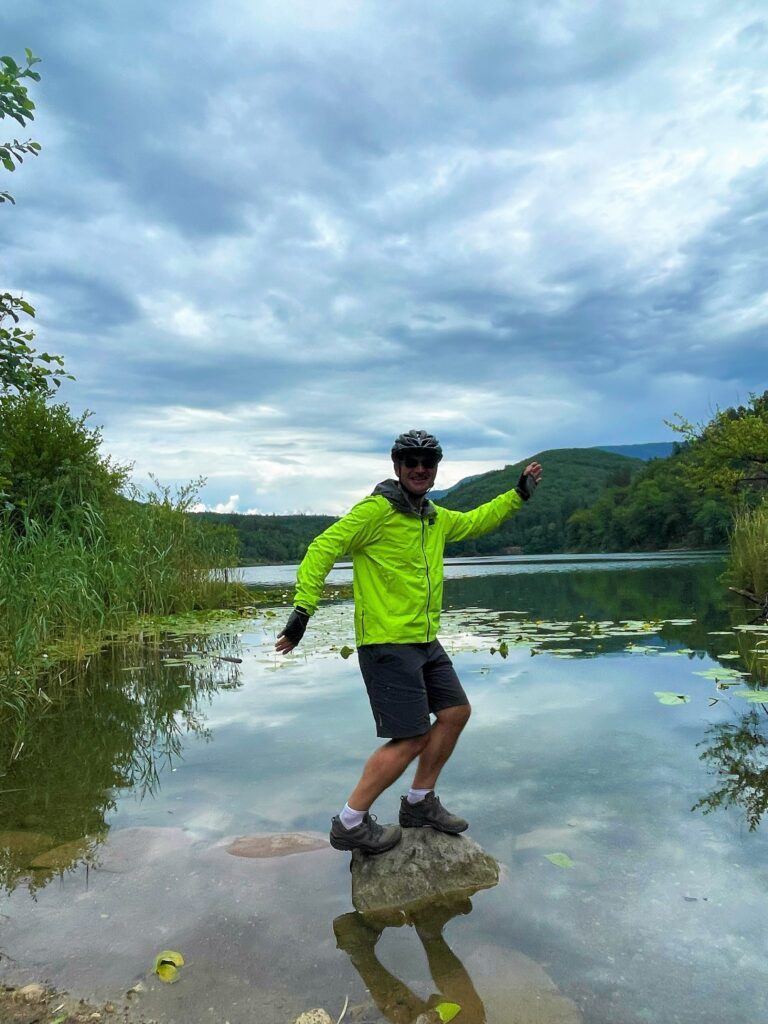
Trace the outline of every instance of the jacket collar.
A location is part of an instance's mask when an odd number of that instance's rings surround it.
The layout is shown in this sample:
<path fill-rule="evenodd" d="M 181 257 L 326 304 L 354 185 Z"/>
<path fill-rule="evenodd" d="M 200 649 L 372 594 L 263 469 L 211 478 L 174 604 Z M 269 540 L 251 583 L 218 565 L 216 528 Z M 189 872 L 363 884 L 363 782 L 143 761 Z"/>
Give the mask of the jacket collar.
<path fill-rule="evenodd" d="M 377 484 L 373 491 L 373 495 L 380 495 L 386 498 L 395 510 L 408 515 L 414 515 L 420 518 L 427 518 L 435 515 L 435 508 L 426 497 L 418 505 L 396 479 L 388 479 Z"/>

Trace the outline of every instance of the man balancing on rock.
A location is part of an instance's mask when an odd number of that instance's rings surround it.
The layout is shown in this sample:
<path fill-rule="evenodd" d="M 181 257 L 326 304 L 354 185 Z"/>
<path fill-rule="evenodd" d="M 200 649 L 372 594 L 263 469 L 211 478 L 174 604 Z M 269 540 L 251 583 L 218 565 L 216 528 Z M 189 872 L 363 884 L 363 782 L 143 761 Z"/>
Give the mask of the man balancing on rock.
<path fill-rule="evenodd" d="M 396 479 L 383 481 L 347 514 L 314 539 L 298 569 L 293 611 L 274 647 L 284 655 L 297 647 L 320 600 L 325 580 L 334 563 L 344 556 L 352 558 L 356 640 L 359 663 L 375 720 L 377 735 L 388 740 L 368 759 L 360 779 L 340 813 L 332 819 L 330 842 L 334 849 L 378 854 L 394 847 L 402 837 L 401 828 L 428 826 L 453 835 L 465 831 L 469 822 L 445 809 L 434 791 L 439 775 L 470 716 L 470 704 L 451 662 L 437 639 L 443 591 L 443 556 L 445 544 L 483 535 L 498 527 L 531 497 L 543 471 L 537 462 L 527 465 L 515 488 L 468 512 L 444 509 L 427 500 L 443 453 L 437 438 L 422 430 L 411 430 L 397 437 L 391 451 Z M 374 802 L 418 758 L 410 792 L 400 800 L 399 825 L 381 825 L 369 811 Z"/>

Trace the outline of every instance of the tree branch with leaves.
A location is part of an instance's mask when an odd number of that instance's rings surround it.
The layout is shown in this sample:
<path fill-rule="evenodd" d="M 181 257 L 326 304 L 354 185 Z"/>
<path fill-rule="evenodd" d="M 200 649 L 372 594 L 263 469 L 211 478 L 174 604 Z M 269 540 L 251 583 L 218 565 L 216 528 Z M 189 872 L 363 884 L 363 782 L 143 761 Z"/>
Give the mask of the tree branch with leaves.
<path fill-rule="evenodd" d="M 53 395 L 64 379 L 75 379 L 65 372 L 62 358 L 47 352 L 39 353 L 32 347 L 35 332 L 21 320 L 25 317 L 35 318 L 35 308 L 23 298 L 6 291 L 0 293 L 0 396 L 25 396 L 31 394 Z M 35 104 L 28 94 L 28 81 L 40 82 L 40 74 L 32 68 L 41 61 L 27 48 L 25 52 L 26 66 L 21 66 L 10 56 L 0 56 L 0 119 L 11 118 L 24 128 L 34 119 Z M 27 155 L 37 156 L 41 148 L 39 143 L 29 140 L 24 142 L 15 139 L 0 145 L 0 163 L 8 172 L 14 172 Z M 9 192 L 0 190 L 0 203 L 16 202 Z"/>
<path fill-rule="evenodd" d="M 753 505 L 764 497 L 768 490 L 768 390 L 761 395 L 752 394 L 747 405 L 717 411 L 711 421 L 705 424 L 693 424 L 677 413 L 675 421 L 667 423 L 674 431 L 682 435 L 686 442 L 685 457 L 687 471 L 691 480 L 703 490 L 717 492 L 733 508 Z"/>

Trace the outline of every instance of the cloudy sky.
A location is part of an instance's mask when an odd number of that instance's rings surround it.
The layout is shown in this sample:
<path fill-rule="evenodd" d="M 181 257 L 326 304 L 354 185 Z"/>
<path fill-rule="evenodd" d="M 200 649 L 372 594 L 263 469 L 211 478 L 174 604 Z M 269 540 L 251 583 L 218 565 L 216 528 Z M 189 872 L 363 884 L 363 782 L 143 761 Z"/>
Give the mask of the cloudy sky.
<path fill-rule="evenodd" d="M 130 0 L 2 0 L 1 50 L 20 59 L 27 45 L 43 58 L 30 135 L 44 145 L 41 156 L 1 182 L 18 200 L 0 209 L 3 289 L 22 291 L 38 308 L 38 345 L 62 354 L 78 381 L 62 392 L 73 408 L 93 410 L 110 454 L 169 484 L 207 476 L 202 501 L 233 510 L 341 512 L 387 474 L 392 436 L 413 426 L 433 429 L 448 450 L 439 485 L 554 447 L 670 440 L 664 421 L 677 411 L 696 421 L 768 387 L 768 8 L 763 0 L 550 0 L 441 0 Z"/>

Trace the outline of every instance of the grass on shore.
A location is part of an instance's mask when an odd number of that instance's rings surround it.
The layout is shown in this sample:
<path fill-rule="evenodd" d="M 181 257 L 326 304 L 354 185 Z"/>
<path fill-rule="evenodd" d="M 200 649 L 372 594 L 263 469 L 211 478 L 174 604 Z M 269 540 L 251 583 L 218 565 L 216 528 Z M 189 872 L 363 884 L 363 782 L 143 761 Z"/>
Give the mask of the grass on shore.
<path fill-rule="evenodd" d="M 246 589 L 230 579 L 227 567 L 235 563 L 238 538 L 229 528 L 213 527 L 185 514 L 165 496 L 143 504 L 123 499 L 104 509 L 88 502 L 56 510 L 50 518 L 36 517 L 34 509 L 0 511 L 0 719 L 22 720 L 30 704 L 50 700 L 63 681 L 63 674 L 49 671 L 58 662 L 74 663 L 101 647 L 110 634 L 144 615 L 166 616 L 197 609 L 219 608 L 249 603 Z"/>
<path fill-rule="evenodd" d="M 750 592 L 758 597 L 768 596 L 768 498 L 755 508 L 742 511 L 736 514 L 730 538 L 730 556 L 728 578 L 731 585 Z"/>

